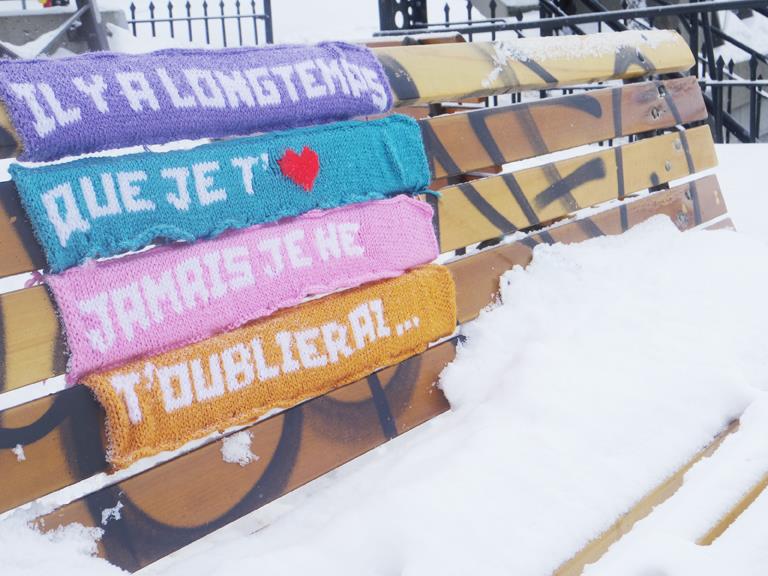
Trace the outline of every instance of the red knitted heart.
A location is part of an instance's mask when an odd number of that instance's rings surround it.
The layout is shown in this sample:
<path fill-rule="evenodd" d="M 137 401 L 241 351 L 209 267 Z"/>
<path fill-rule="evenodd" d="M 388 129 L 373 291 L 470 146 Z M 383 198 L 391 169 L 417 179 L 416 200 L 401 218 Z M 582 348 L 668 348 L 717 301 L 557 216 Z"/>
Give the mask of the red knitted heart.
<path fill-rule="evenodd" d="M 288 149 L 282 158 L 277 161 L 283 174 L 292 181 L 308 192 L 312 189 L 320 167 L 318 154 L 313 150 L 305 146 L 300 154 L 296 154 L 292 149 Z"/>

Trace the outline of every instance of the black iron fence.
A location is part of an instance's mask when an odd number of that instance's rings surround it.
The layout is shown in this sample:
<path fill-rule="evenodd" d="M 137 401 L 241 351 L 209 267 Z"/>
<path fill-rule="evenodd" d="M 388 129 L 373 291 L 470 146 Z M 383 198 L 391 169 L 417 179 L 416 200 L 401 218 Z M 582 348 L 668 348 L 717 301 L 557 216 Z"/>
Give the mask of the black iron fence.
<path fill-rule="evenodd" d="M 96 51 L 108 49 L 108 44 L 106 32 L 101 20 L 101 15 L 93 0 L 71 0 L 74 5 L 71 15 L 67 16 L 59 26 L 51 31 L 44 45 L 37 46 L 35 54 L 26 54 L 26 58 L 43 55 L 49 55 L 67 39 L 76 39 L 86 44 L 89 50 Z M 7 45 L 0 44 L 0 58 L 19 58 L 23 57 Z M 20 3 L 20 8 L 25 10 L 29 8 L 25 1 Z"/>
<path fill-rule="evenodd" d="M 600 0 L 538 0 L 538 19 L 523 19 L 521 13 L 515 18 L 501 18 L 496 16 L 501 4 L 494 0 L 485 6 L 486 16 L 481 15 L 471 0 L 467 0 L 459 14 L 447 2 L 444 6 L 442 22 L 401 19 L 397 29 L 384 29 L 376 35 L 413 35 L 446 31 L 462 33 L 469 40 L 493 40 L 503 36 L 523 37 L 527 35 L 543 36 L 597 32 L 607 29 L 619 31 L 629 29 L 674 28 L 686 37 L 696 58 L 696 65 L 689 71 L 699 77 L 709 111 L 713 135 L 717 142 L 758 142 L 761 135 L 768 136 L 768 124 L 762 114 L 763 105 L 768 98 L 768 82 L 764 78 L 768 70 L 768 57 L 722 30 L 718 16 L 723 11 L 736 11 L 745 18 L 755 14 L 768 18 L 768 0 L 740 0 L 710 1 L 674 4 L 667 0 L 648 0 L 633 8 L 626 8 L 627 0 L 605 0 L 622 9 L 611 9 Z M 380 4 L 390 2 L 408 10 L 409 0 L 380 0 Z M 739 58 L 723 58 L 722 53 L 739 52 Z M 545 97 L 556 91 L 541 91 L 538 97 Z M 513 101 L 521 99 L 519 94 L 512 97 Z"/>
<path fill-rule="evenodd" d="M 151 0 L 147 2 L 131 2 L 129 7 L 128 24 L 133 36 L 141 36 L 181 38 L 191 43 L 203 43 L 218 47 L 256 45 L 273 42 L 273 33 L 271 0 L 243 0 L 195 1 L 187 0 L 183 2 L 179 0 L 155 3 Z"/>
<path fill-rule="evenodd" d="M 273 42 L 273 30 L 271 0 L 160 0 L 139 0 L 126 3 L 126 18 L 130 31 L 139 38 L 144 37 L 180 39 L 190 43 L 219 47 L 256 45 Z M 37 10 L 45 7 L 37 0 L 0 0 L 0 10 Z M 75 13 L 84 6 L 98 5 L 97 0 L 48 0 L 50 7 L 71 6 Z"/>

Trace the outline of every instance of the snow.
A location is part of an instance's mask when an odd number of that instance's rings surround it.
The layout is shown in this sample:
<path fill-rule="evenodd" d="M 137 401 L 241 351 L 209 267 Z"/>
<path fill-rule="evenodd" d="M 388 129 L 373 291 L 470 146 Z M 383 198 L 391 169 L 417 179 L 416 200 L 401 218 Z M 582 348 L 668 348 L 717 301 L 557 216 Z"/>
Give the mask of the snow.
<path fill-rule="evenodd" d="M 121 510 L 123 506 L 122 502 L 118 501 L 114 507 L 103 509 L 101 515 L 101 525 L 103 526 L 114 519 L 116 521 L 121 519 Z"/>
<path fill-rule="evenodd" d="M 247 431 L 242 431 L 224 438 L 221 449 L 223 462 L 231 463 L 235 463 L 243 467 L 258 460 L 260 457 L 252 453 L 251 448 L 252 433 Z"/>
<path fill-rule="evenodd" d="M 97 529 L 87 529 L 79 525 L 70 525 L 53 531 L 44 535 L 29 526 L 35 515 L 36 510 L 18 512 L 0 522 L 0 551 L 2 551 L 2 575 L 7 576 L 54 574 L 62 576 L 79 576 L 85 574 L 89 576 L 114 576 L 127 574 L 103 560 L 92 557 L 96 552 L 97 542 L 102 532 Z"/>
<path fill-rule="evenodd" d="M 621 34 L 611 33 L 591 34 L 587 36 L 570 35 L 557 37 L 556 41 L 547 37 L 534 37 L 526 38 L 515 41 L 501 41 L 494 43 L 496 59 L 503 64 L 508 57 L 523 61 L 533 60 L 537 62 L 541 62 L 551 59 L 581 59 L 591 57 L 595 58 L 615 53 L 623 48 L 645 44 L 653 48 L 676 41 L 676 37 L 673 32 L 664 30 L 657 30 L 652 32 L 642 31 L 626 31 Z"/>
<path fill-rule="evenodd" d="M 752 48 L 762 54 L 768 54 L 768 18 L 753 11 L 752 17 L 742 20 L 735 12 L 729 11 L 717 12 L 720 19 L 720 26 L 723 32 Z M 727 64 L 732 58 L 736 63 L 749 60 L 750 54 L 731 44 L 726 43 L 721 46 L 715 48 L 715 58 L 722 56 Z"/>
<path fill-rule="evenodd" d="M 633 531 L 612 548 L 604 558 L 585 572 L 587 576 L 604 576 L 620 573 L 630 576 L 648 574 L 719 576 L 723 574 L 763 575 L 768 558 L 768 549 L 765 545 L 766 523 L 768 516 L 768 491 L 764 492 L 711 547 L 694 545 L 704 535 L 701 528 L 711 526 L 736 504 L 737 500 L 768 473 L 768 449 L 764 441 L 768 433 L 768 396 L 764 393 L 744 412 L 738 433 L 730 435 L 711 458 L 704 459 L 687 473 L 685 483 L 675 496 L 660 506 L 646 519 L 638 523 Z"/>
<path fill-rule="evenodd" d="M 26 456 L 22 445 L 18 444 L 11 450 L 14 455 L 15 455 L 18 462 L 22 462 L 26 460 Z"/>

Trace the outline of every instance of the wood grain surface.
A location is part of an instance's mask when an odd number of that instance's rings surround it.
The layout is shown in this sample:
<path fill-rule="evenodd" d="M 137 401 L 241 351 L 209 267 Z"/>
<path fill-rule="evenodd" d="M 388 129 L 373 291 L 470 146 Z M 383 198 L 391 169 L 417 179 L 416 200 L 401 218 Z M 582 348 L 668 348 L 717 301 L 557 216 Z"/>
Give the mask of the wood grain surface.
<path fill-rule="evenodd" d="M 444 178 L 587 144 L 707 119 L 707 111 L 695 76 L 662 82 L 644 82 L 515 104 L 433 117 L 420 122 L 428 158 L 434 178 Z"/>
<path fill-rule="evenodd" d="M 613 79 L 630 79 L 646 75 L 688 71 L 694 63 L 692 54 L 682 36 L 666 31 L 647 31 L 644 40 L 633 33 L 612 32 L 600 35 L 551 37 L 547 39 L 547 50 L 542 50 L 540 38 L 524 38 L 505 43 L 479 42 L 425 46 L 397 46 L 372 49 L 386 70 L 395 99 L 395 106 L 420 103 L 440 102 L 527 90 L 533 90 Z M 616 48 L 599 48 L 612 40 Z"/>

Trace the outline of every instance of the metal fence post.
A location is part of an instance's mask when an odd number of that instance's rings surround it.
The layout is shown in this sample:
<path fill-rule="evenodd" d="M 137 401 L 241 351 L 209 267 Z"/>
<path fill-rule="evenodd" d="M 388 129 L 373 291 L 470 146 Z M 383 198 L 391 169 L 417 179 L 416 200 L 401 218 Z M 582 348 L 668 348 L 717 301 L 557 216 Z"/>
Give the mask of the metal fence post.
<path fill-rule="evenodd" d="M 272 17 L 271 0 L 264 0 L 265 28 L 265 38 L 267 44 L 271 44 L 274 42 L 273 37 L 273 26 Z"/>
<path fill-rule="evenodd" d="M 82 14 L 81 21 L 80 33 L 88 45 L 89 50 L 94 51 L 101 51 L 110 49 L 105 29 L 101 18 L 101 14 L 97 5 L 97 0 L 76 0 L 76 5 L 78 9 L 88 5 L 88 9 Z"/>

